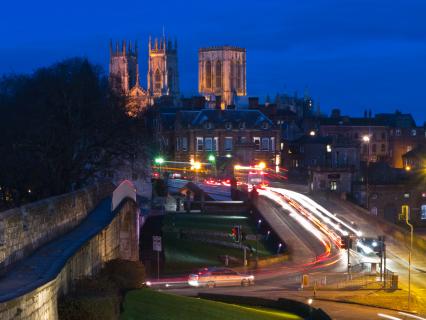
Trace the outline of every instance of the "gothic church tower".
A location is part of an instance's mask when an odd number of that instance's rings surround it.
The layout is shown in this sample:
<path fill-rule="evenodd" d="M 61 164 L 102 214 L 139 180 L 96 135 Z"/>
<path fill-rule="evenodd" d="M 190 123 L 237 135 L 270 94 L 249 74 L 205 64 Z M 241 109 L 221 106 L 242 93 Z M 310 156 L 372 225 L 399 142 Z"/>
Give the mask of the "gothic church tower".
<path fill-rule="evenodd" d="M 150 37 L 148 45 L 149 47 L 148 75 L 147 74 L 148 88 L 148 92 L 151 97 L 170 96 L 175 97 L 179 97 L 179 81 L 177 55 L 177 40 L 172 46 L 172 42 L 164 36 L 160 39 L 155 39 L 153 44 Z"/>
<path fill-rule="evenodd" d="M 139 84 L 138 51 L 136 41 L 133 48 L 130 41 L 127 45 L 124 40 L 121 45 L 117 42 L 114 50 L 112 40 L 110 43 L 110 52 L 109 75 L 110 86 L 117 94 L 126 95 L 129 93 L 130 89 Z"/>

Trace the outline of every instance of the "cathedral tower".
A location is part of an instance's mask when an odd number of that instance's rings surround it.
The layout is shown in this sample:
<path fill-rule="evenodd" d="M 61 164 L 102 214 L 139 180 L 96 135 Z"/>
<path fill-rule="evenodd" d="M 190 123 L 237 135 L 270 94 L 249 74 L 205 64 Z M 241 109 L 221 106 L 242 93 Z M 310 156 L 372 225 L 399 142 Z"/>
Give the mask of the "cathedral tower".
<path fill-rule="evenodd" d="M 179 97 L 179 81 L 177 55 L 177 40 L 173 45 L 171 41 L 167 40 L 165 36 L 160 39 L 155 39 L 153 44 L 151 38 L 149 38 L 148 48 L 149 50 L 148 73 L 147 77 L 149 94 L 153 97 L 168 96 Z"/>
<path fill-rule="evenodd" d="M 233 104 L 233 100 L 234 96 L 243 96 L 247 95 L 246 88 L 246 50 L 242 48 L 226 46 L 203 48 L 199 49 L 199 93 L 204 96 L 208 101 L 213 99 L 214 96 L 220 96 L 222 103 L 221 107 L 223 108 L 229 105 Z"/>
<path fill-rule="evenodd" d="M 132 47 L 131 41 L 127 44 L 124 40 L 120 46 L 119 42 L 115 43 L 115 49 L 111 40 L 110 45 L 109 79 L 111 88 L 117 93 L 127 95 L 130 89 L 139 84 L 138 51 L 136 41 Z"/>

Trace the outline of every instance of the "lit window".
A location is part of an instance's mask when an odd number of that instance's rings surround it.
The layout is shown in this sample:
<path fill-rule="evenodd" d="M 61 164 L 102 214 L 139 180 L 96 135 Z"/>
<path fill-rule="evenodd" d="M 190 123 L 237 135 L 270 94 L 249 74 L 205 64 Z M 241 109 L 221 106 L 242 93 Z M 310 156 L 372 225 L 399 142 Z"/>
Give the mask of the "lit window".
<path fill-rule="evenodd" d="M 422 204 L 424 205 L 421 205 L 421 220 L 426 220 L 426 204 Z"/>
<path fill-rule="evenodd" d="M 410 193 L 404 193 L 404 198 L 410 198 Z"/>
<path fill-rule="evenodd" d="M 275 137 L 271 137 L 270 139 L 271 141 L 271 145 L 270 149 L 273 153 L 275 150 Z"/>
<path fill-rule="evenodd" d="M 204 139 L 205 149 L 207 151 L 211 151 L 212 149 L 212 139 L 213 138 L 209 137 Z"/>
<path fill-rule="evenodd" d="M 261 150 L 264 151 L 269 151 L 269 138 L 262 138 L 261 143 Z"/>
<path fill-rule="evenodd" d="M 370 210 L 371 214 L 377 216 L 378 215 L 378 211 L 377 207 L 372 207 Z"/>
<path fill-rule="evenodd" d="M 260 137 L 253 137 L 253 141 L 256 147 L 256 149 L 254 150 L 259 151 L 260 149 Z"/>
<path fill-rule="evenodd" d="M 282 151 L 284 147 L 284 143 L 280 143 L 280 148 Z"/>
<path fill-rule="evenodd" d="M 412 129 L 411 131 L 411 135 L 414 136 L 416 136 L 417 132 L 416 129 Z"/>
<path fill-rule="evenodd" d="M 182 151 L 187 151 L 188 147 L 188 141 L 187 137 L 183 137 L 182 140 Z"/>
<path fill-rule="evenodd" d="M 330 190 L 332 191 L 336 191 L 337 189 L 337 181 L 330 181 Z"/>
<path fill-rule="evenodd" d="M 400 129 L 396 129 L 395 134 L 396 136 L 400 136 L 401 134 L 401 130 Z"/>
<path fill-rule="evenodd" d="M 201 137 L 197 137 L 196 139 L 197 151 L 203 151 L 204 144 L 203 142 L 203 138 Z"/>
<path fill-rule="evenodd" d="M 218 143 L 219 139 L 218 137 L 214 137 L 213 142 L 213 146 L 212 150 L 215 151 L 219 150 L 218 149 Z"/>
<path fill-rule="evenodd" d="M 232 149 L 233 140 L 232 137 L 225 137 L 224 144 L 225 151 L 231 151 Z"/>

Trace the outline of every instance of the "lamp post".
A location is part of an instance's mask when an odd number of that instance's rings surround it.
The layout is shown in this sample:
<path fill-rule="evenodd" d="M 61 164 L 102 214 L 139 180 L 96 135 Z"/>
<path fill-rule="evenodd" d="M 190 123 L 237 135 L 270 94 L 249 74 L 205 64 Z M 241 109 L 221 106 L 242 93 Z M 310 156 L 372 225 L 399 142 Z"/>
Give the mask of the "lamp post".
<path fill-rule="evenodd" d="M 368 173 L 369 166 L 370 148 L 370 139 L 369 135 L 364 135 L 362 138 L 363 142 L 367 145 L 367 159 L 366 178 L 366 205 L 368 211 L 369 209 L 369 171 Z"/>
<path fill-rule="evenodd" d="M 211 153 L 208 157 L 208 160 L 211 164 L 212 169 L 213 168 L 214 175 L 216 178 L 217 174 L 216 169 L 216 164 L 215 160 L 216 160 L 215 156 L 212 154 Z"/>
<path fill-rule="evenodd" d="M 154 159 L 155 164 L 159 165 L 159 171 L 161 177 L 161 167 L 164 162 L 164 158 L 160 157 L 158 157 Z"/>
<path fill-rule="evenodd" d="M 410 310 L 411 294 L 411 261 L 412 257 L 413 237 L 413 226 L 409 221 L 409 212 L 407 211 L 405 216 L 406 220 L 406 224 L 410 227 L 410 243 L 409 260 L 408 279 L 408 310 Z"/>

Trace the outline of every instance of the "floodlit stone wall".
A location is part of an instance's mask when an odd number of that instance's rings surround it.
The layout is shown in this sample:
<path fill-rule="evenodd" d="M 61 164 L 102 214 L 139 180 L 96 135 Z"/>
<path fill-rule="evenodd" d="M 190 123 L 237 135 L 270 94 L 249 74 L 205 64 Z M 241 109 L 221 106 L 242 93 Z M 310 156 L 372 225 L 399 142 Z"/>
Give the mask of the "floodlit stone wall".
<path fill-rule="evenodd" d="M 23 319 L 27 320 L 50 319 L 58 319 L 57 301 L 59 296 L 67 294 L 72 286 L 74 281 L 78 279 L 96 274 L 102 267 L 104 263 L 110 260 L 120 258 L 134 261 L 139 260 L 138 241 L 138 228 L 137 217 L 139 213 L 136 203 L 126 198 L 114 213 L 115 215 L 110 224 L 84 244 L 73 256 L 69 258 L 58 275 L 51 281 L 36 289 L 12 300 L 0 303 L 0 319 Z"/>
<path fill-rule="evenodd" d="M 102 183 L 85 188 L 72 193 L 46 199 L 20 207 L 8 210 L 0 213 L 0 274 L 6 272 L 9 266 L 27 256 L 42 245 L 69 231 L 78 225 L 96 205 L 113 191 L 113 185 L 109 183 Z"/>

